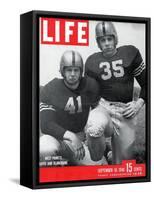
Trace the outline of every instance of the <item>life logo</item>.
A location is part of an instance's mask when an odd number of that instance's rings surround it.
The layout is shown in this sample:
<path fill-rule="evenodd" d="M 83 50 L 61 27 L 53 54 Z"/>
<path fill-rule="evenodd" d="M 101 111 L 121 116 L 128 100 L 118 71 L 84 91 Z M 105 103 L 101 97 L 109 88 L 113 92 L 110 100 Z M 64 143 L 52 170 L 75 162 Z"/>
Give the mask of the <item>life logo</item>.
<path fill-rule="evenodd" d="M 69 19 L 49 18 L 41 18 L 41 44 L 56 45 L 69 45 L 88 46 L 89 44 L 89 24 L 88 20 L 81 20 Z"/>

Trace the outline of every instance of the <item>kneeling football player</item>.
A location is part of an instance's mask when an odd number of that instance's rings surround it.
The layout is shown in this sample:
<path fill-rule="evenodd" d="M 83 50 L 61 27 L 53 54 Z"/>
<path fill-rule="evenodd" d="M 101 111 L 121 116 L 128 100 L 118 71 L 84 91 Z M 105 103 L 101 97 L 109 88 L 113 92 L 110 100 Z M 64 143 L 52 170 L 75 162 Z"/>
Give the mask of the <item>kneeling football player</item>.
<path fill-rule="evenodd" d="M 98 128 L 98 134 L 103 132 L 106 137 L 112 136 L 112 142 L 113 164 L 120 164 L 123 160 L 127 160 L 134 159 L 134 146 L 136 138 L 136 134 L 137 116 L 146 101 L 146 89 L 145 91 L 146 69 L 140 51 L 136 47 L 131 45 L 117 46 L 118 42 L 118 35 L 115 26 L 112 22 L 107 22 L 103 21 L 98 23 L 97 24 L 95 29 L 96 39 L 95 37 L 99 50 L 99 51 L 89 56 L 86 62 L 85 67 L 85 74 L 95 79 L 99 83 L 100 89 L 100 93 L 101 99 L 98 105 L 90 114 L 88 121 L 89 127 L 90 125 L 89 131 L 91 135 L 94 133 L 96 123 Z M 139 97 L 135 102 L 133 98 L 134 82 L 135 78 L 141 88 Z"/>
<path fill-rule="evenodd" d="M 96 81 L 89 77 L 83 77 L 83 70 L 84 64 L 81 56 L 78 52 L 74 51 L 65 51 L 61 58 L 60 65 L 60 72 L 63 78 L 61 79 L 56 78 L 52 80 L 42 88 L 40 96 L 40 123 L 41 131 L 43 134 L 40 138 L 40 158 L 42 159 L 46 156 L 53 156 L 60 155 L 68 160 L 69 164 L 76 165 L 98 165 L 107 164 L 106 160 L 103 155 L 104 155 L 105 145 L 105 138 L 100 130 L 98 135 L 96 131 L 92 134 L 86 126 L 90 110 L 96 105 L 99 99 L 99 87 Z"/>

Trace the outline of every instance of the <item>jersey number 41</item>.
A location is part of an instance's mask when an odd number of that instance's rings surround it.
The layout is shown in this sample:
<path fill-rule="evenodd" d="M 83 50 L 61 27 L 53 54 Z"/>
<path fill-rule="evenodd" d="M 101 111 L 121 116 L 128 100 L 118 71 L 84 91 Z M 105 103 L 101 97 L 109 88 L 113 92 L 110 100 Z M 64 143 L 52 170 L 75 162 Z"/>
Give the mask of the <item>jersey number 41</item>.
<path fill-rule="evenodd" d="M 74 98 L 73 97 L 69 97 L 69 98 L 66 105 L 64 110 L 69 112 L 71 114 L 75 114 L 75 111 L 77 113 L 81 113 L 82 111 L 82 110 L 81 95 L 80 97 L 79 95 L 76 99 L 77 103 L 77 108 L 75 107 Z"/>

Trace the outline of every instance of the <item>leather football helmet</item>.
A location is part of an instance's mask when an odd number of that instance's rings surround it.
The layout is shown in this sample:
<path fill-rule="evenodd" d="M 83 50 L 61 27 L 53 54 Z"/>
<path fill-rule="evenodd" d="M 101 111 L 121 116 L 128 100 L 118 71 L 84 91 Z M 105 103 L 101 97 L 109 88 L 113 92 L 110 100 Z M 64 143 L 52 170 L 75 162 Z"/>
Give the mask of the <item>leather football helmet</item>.
<path fill-rule="evenodd" d="M 104 22 L 100 22 L 97 24 L 95 29 L 96 39 L 98 45 L 99 47 L 99 38 L 104 37 L 102 36 L 113 35 L 115 39 L 115 47 L 118 43 L 118 38 L 116 30 L 112 22 L 106 22 L 102 21 Z"/>
<path fill-rule="evenodd" d="M 63 77 L 64 75 L 64 68 L 67 67 L 79 67 L 81 72 L 81 76 L 82 76 L 83 70 L 83 60 L 81 56 L 77 51 L 69 50 L 70 51 L 65 51 L 61 58 L 60 65 L 60 72 Z"/>

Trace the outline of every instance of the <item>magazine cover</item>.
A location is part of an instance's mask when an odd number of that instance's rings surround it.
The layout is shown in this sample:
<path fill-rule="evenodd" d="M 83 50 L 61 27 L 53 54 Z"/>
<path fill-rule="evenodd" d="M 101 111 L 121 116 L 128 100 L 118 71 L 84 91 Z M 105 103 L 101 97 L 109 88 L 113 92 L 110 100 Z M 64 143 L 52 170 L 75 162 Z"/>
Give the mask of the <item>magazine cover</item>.
<path fill-rule="evenodd" d="M 39 124 L 37 137 L 38 143 L 38 170 L 37 177 L 38 185 L 45 185 L 65 183 L 92 183 L 103 184 L 111 182 L 117 183 L 121 181 L 131 182 L 145 180 L 149 172 L 147 172 L 149 160 L 149 149 L 146 147 L 149 142 L 149 135 L 147 117 L 147 107 L 149 100 L 149 80 L 147 79 L 150 66 L 147 65 L 149 57 L 147 47 L 148 40 L 147 35 L 147 23 L 143 20 L 125 20 L 122 18 L 102 17 L 85 17 L 81 15 L 44 15 L 42 14 L 37 16 L 38 28 L 36 29 L 38 37 L 38 63 L 37 67 L 38 73 L 39 102 L 38 111 Z"/>

